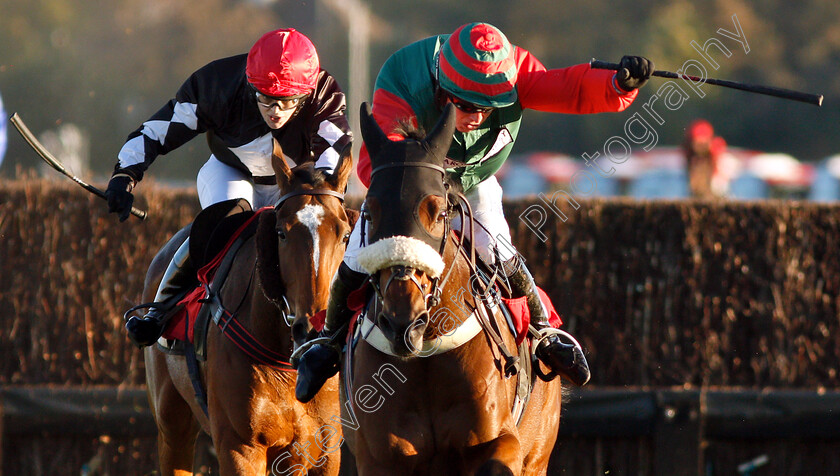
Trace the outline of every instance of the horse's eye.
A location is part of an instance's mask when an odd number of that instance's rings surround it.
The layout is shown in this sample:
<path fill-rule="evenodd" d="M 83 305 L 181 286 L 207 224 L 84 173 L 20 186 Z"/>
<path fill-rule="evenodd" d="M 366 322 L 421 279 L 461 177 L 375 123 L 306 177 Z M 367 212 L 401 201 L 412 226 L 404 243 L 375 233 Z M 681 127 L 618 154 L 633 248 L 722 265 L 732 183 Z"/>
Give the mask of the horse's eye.
<path fill-rule="evenodd" d="M 279 239 L 279 240 L 284 241 L 287 239 L 285 231 L 278 229 L 277 231 L 277 235 Z"/>
<path fill-rule="evenodd" d="M 447 214 L 445 211 L 439 214 L 437 218 L 437 222 L 441 222 L 446 219 Z"/>
<path fill-rule="evenodd" d="M 342 240 L 345 244 L 349 242 L 351 234 L 350 232 L 349 232 L 344 235 Z"/>

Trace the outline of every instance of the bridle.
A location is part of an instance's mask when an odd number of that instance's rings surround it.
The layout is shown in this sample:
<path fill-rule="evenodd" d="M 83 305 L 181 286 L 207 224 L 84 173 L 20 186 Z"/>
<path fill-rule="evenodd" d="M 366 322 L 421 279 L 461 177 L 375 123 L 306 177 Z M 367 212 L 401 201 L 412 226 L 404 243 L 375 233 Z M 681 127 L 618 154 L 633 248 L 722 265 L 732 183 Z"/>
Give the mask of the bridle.
<path fill-rule="evenodd" d="M 414 275 L 414 268 L 402 265 L 391 266 L 391 274 L 382 290 L 379 285 L 379 275 L 381 270 L 371 275 L 369 279 L 380 306 L 384 305 L 384 295 L 390 285 L 395 281 L 412 281 L 424 297 L 426 311 L 430 313 L 431 309 L 439 305 L 441 301 L 442 291 L 456 267 L 453 263 L 448 268 L 442 278 L 431 278 L 431 289 L 427 290 L 428 285 L 423 285 Z M 482 288 L 469 290 L 485 304 L 476 306 L 479 324 L 500 351 L 505 375 L 513 375 L 519 371 L 519 357 L 508 350 L 499 331 L 491 324 L 488 309 L 493 307 L 490 302 L 493 283 L 497 277 L 495 271 L 485 284 L 481 279 L 470 280 Z M 458 235 L 456 254 L 463 254 L 472 276 L 478 273 L 475 244 L 475 229 L 476 223 L 471 206 L 464 193 L 453 194 L 457 200 L 462 220 L 462 230 L 469 229 L 469 247 L 465 246 L 463 234 Z M 421 162 L 389 163 L 372 170 L 371 176 L 382 169 L 396 167 L 426 167 L 440 172 L 445 178 L 445 168 L 436 165 Z M 450 220 L 447 218 L 439 254 L 443 257 L 450 234 Z M 444 180 L 446 207 L 447 212 L 451 209 L 449 187 Z M 368 218 L 362 212 L 363 221 Z M 361 224 L 364 230 L 365 223 Z"/>
<path fill-rule="evenodd" d="M 287 200 L 293 197 L 300 196 L 331 196 L 336 198 L 343 204 L 345 200 L 344 194 L 328 189 L 307 189 L 303 190 L 298 190 L 290 192 L 280 197 L 274 207 L 275 213 L 279 211 Z M 282 303 L 279 303 L 280 311 L 284 321 L 291 329 L 293 322 L 293 316 L 287 299 L 284 284 L 282 296 Z"/>
<path fill-rule="evenodd" d="M 431 286 L 420 283 L 414 274 L 415 268 L 403 265 L 391 266 L 391 274 L 382 289 L 378 278 L 381 270 L 374 273 L 369 277 L 369 281 L 376 294 L 378 302 L 382 304 L 384 300 L 384 295 L 393 281 L 411 281 L 424 297 L 427 312 L 441 303 L 442 290 L 445 286 L 455 267 L 451 265 L 443 277 L 431 278 Z M 445 168 L 434 164 L 414 161 L 410 162 L 401 162 L 384 164 L 374 168 L 371 172 L 371 178 L 380 171 L 391 168 L 421 167 L 431 169 L 440 173 L 444 187 L 448 192 L 449 186 L 444 179 L 446 175 Z M 450 226 L 450 221 L 448 216 L 444 221 L 444 229 L 443 236 L 438 253 L 443 257 L 449 240 Z M 364 209 L 361 215 L 362 231 L 370 217 Z M 445 209 L 450 211 L 449 193 L 444 193 Z M 469 208 L 469 204 L 463 194 L 458 193 L 458 198 Z M 473 264 L 475 254 L 474 247 L 472 247 Z M 459 243 L 459 248 L 463 247 L 462 239 Z M 470 226 L 471 234 L 474 227 Z M 468 215 L 472 218 L 472 212 Z"/>
<path fill-rule="evenodd" d="M 338 198 L 341 203 L 344 203 L 344 194 L 328 189 L 309 189 L 305 190 L 299 190 L 290 192 L 280 197 L 274 207 L 276 211 L 280 209 L 286 200 L 293 197 L 307 195 L 311 196 L 322 195 L 332 196 Z"/>

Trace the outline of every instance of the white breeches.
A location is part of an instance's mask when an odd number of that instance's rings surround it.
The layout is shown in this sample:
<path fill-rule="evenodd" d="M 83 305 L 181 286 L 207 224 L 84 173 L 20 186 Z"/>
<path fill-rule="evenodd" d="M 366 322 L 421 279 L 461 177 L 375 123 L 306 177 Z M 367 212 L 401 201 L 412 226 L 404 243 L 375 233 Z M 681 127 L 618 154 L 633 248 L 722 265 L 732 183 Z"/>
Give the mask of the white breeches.
<path fill-rule="evenodd" d="M 210 159 L 201 168 L 197 176 L 197 187 L 200 204 L 203 209 L 213 204 L 230 199 L 242 198 L 247 200 L 254 210 L 267 206 L 274 206 L 280 197 L 280 188 L 276 185 L 264 185 L 254 184 L 247 175 L 232 167 L 223 163 L 211 155 Z"/>
<path fill-rule="evenodd" d="M 497 246 L 499 255 L 502 261 L 506 261 L 515 256 L 517 252 L 511 242 L 510 229 L 503 212 L 502 201 L 503 191 L 495 177 L 491 177 L 476 186 L 465 195 L 472 208 L 474 219 L 479 223 L 475 227 L 475 241 L 476 251 L 483 260 L 488 263 L 495 263 L 493 248 Z M 361 224 L 363 220 L 359 219 L 353 228 L 344 257 L 344 262 L 353 270 L 359 272 L 365 272 L 358 262 L 358 255 L 361 248 Z M 461 217 L 454 217 L 451 223 L 453 229 L 462 231 L 464 237 L 469 237 L 469 226 L 463 232 Z"/>

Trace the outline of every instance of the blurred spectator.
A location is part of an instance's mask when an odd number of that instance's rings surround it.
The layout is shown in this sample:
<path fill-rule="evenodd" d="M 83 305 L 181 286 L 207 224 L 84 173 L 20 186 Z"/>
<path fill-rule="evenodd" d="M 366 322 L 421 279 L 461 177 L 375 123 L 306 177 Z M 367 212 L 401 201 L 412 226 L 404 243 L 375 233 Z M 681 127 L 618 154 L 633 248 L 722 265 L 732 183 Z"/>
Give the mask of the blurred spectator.
<path fill-rule="evenodd" d="M 700 119 L 693 121 L 687 129 L 683 146 L 689 178 L 689 188 L 693 197 L 702 198 L 709 198 L 718 194 L 713 188 L 713 178 L 717 174 L 720 157 L 726 151 L 726 143 L 723 138 L 715 136 L 712 125 L 706 120 Z"/>
<path fill-rule="evenodd" d="M 2 96 L 0 96 L 0 166 L 2 166 L 4 155 L 6 151 L 7 137 L 6 114 L 3 105 Z"/>

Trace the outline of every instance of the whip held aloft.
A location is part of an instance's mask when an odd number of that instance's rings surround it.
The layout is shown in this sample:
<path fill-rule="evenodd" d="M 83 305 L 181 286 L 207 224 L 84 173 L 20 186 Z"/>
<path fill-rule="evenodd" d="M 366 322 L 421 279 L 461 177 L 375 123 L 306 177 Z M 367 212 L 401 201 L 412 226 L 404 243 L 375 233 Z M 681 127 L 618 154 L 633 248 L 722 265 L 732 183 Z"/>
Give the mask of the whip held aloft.
<path fill-rule="evenodd" d="M 652 74 L 652 76 L 676 79 L 680 79 L 730 88 L 750 92 L 768 95 L 776 97 L 798 101 L 821 106 L 823 101 L 823 96 L 814 94 L 800 92 L 786 89 L 760 85 L 749 84 L 733 81 L 709 78 L 704 78 L 682 74 L 678 74 L 673 72 L 656 70 Z M 591 68 L 595 69 L 620 70 L 619 64 L 592 59 L 590 63 Z"/>
<path fill-rule="evenodd" d="M 57 160 L 35 136 L 25 124 L 17 113 L 14 113 L 9 119 L 24 139 L 49 166 L 68 177 L 88 191 L 101 198 L 106 199 L 105 193 L 101 190 L 93 186 L 88 184 L 68 171 L 61 162 Z M 147 217 L 146 211 L 141 210 L 131 207 L 131 214 L 143 220 Z"/>

